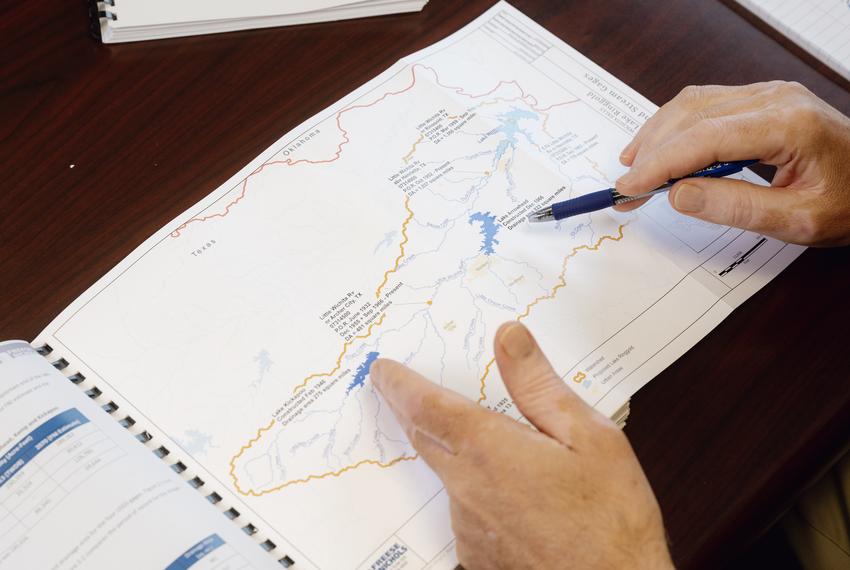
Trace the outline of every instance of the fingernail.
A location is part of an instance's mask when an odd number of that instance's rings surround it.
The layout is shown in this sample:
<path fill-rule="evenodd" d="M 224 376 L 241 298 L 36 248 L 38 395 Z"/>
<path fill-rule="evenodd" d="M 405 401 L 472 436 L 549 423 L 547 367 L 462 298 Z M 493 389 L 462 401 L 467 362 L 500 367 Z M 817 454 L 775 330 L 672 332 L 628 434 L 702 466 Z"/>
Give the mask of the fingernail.
<path fill-rule="evenodd" d="M 499 342 L 506 353 L 512 358 L 517 359 L 521 359 L 530 355 L 534 348 L 534 342 L 526 328 L 521 323 L 512 323 L 503 329 L 499 337 Z"/>
<path fill-rule="evenodd" d="M 369 374 L 373 384 L 380 388 L 382 381 L 382 372 L 381 374 L 382 366 L 380 360 L 375 360 L 370 367 Z"/>
<path fill-rule="evenodd" d="M 703 210 L 705 203 L 704 191 L 699 187 L 688 184 L 682 184 L 676 191 L 674 198 L 674 207 L 681 212 L 697 213 Z"/>
<path fill-rule="evenodd" d="M 627 188 L 634 178 L 633 172 L 631 170 L 626 173 L 616 180 L 615 185 L 616 189 L 623 189 Z"/>

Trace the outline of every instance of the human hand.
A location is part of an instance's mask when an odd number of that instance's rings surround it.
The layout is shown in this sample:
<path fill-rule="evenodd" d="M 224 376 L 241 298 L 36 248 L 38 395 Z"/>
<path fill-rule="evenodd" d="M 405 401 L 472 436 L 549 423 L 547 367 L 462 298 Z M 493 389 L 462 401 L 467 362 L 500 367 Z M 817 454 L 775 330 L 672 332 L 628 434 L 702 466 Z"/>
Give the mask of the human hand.
<path fill-rule="evenodd" d="M 380 359 L 371 366 L 370 377 L 404 428 L 412 445 L 441 479 L 449 495 L 458 559 L 465 568 L 671 568 L 659 506 L 625 435 L 614 423 L 583 402 L 557 375 L 526 328 L 517 322 L 500 327 L 495 344 L 496 361 L 509 393 L 524 416 L 540 431 L 481 407 L 458 394 L 433 383 L 395 361 Z"/>
<path fill-rule="evenodd" d="M 625 196 L 646 192 L 672 178 L 680 177 L 717 161 L 756 159 L 779 168 L 770 188 L 732 179 L 691 178 L 676 183 L 669 193 L 670 204 L 678 211 L 707 221 L 751 230 L 787 241 L 810 245 L 850 245 L 850 120 L 797 83 L 774 81 L 742 86 L 693 86 L 686 88 L 645 123 L 634 139 L 622 152 L 620 161 L 632 169 L 617 181 L 616 189 Z M 641 201 L 617 207 L 627 210 L 640 206 Z"/>

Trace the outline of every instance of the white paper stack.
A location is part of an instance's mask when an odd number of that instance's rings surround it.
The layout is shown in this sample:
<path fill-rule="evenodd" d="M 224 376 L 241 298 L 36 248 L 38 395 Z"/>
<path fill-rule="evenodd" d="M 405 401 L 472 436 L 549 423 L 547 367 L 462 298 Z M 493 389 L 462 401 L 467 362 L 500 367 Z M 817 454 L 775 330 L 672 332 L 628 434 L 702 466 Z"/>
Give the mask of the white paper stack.
<path fill-rule="evenodd" d="M 125 42 L 195 35 L 250 29 L 340 20 L 422 10 L 428 0 L 242 0 L 238 2 L 212 2 L 205 0 L 108 0 L 96 3 L 92 11 L 104 43 Z"/>
<path fill-rule="evenodd" d="M 617 425 L 621 429 L 625 428 L 626 423 L 628 419 L 630 412 L 630 401 L 627 401 L 611 418 Z"/>
<path fill-rule="evenodd" d="M 773 27 L 845 78 L 850 80 L 850 0 L 736 0 L 742 5 L 765 22 Z"/>

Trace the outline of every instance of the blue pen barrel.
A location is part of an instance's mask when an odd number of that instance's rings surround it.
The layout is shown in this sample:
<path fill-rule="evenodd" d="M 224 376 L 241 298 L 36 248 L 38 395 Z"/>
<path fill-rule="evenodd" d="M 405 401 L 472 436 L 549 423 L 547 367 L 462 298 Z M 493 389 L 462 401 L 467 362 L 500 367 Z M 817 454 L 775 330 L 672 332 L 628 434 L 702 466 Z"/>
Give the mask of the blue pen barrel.
<path fill-rule="evenodd" d="M 690 174 L 684 177 L 669 180 L 667 184 L 672 184 L 682 179 L 695 177 L 716 178 L 723 177 L 741 172 L 744 168 L 756 164 L 760 161 L 756 160 L 749 160 L 726 162 L 717 162 L 705 168 Z"/>
<path fill-rule="evenodd" d="M 596 211 L 613 206 L 613 195 L 610 189 L 594 192 L 563 202 L 556 203 L 552 205 L 552 213 L 556 221 L 578 215 Z"/>
<path fill-rule="evenodd" d="M 681 178 L 676 178 L 650 192 L 636 196 L 626 197 L 620 196 L 611 188 L 591 193 L 561 202 L 550 205 L 552 216 L 555 220 L 559 220 L 608 208 L 614 205 L 615 195 L 620 202 L 625 202 L 648 197 L 667 190 Z M 746 161 L 718 162 L 688 175 L 683 178 L 698 177 L 721 177 L 740 172 L 744 168 L 760 161 L 757 160 L 744 160 Z M 547 221 L 549 207 L 533 214 L 528 218 L 532 221 Z M 538 215 L 542 217 L 534 219 Z"/>

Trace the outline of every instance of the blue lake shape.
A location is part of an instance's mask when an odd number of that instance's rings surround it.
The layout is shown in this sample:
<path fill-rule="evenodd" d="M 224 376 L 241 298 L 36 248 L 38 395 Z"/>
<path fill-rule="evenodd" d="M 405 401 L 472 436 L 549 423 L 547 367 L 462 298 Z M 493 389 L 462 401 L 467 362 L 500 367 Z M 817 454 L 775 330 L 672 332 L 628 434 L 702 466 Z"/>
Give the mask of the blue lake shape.
<path fill-rule="evenodd" d="M 379 357 L 379 352 L 369 352 L 367 355 L 365 360 L 360 364 L 355 372 L 354 378 L 347 388 L 346 395 L 354 389 L 358 387 L 362 387 L 369 372 L 371 364 Z"/>
<path fill-rule="evenodd" d="M 496 220 L 496 216 L 492 214 L 489 212 L 476 212 L 469 216 L 469 224 L 472 225 L 479 222 L 481 226 L 480 232 L 482 236 L 482 244 L 479 251 L 487 255 L 495 254 L 495 246 L 500 242 L 496 237 L 500 227 Z"/>

